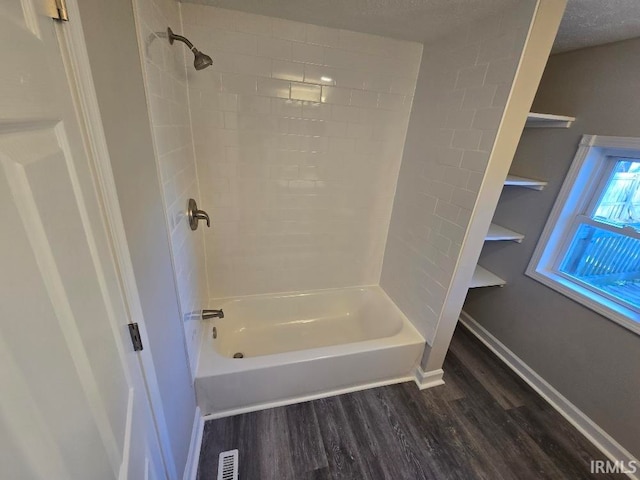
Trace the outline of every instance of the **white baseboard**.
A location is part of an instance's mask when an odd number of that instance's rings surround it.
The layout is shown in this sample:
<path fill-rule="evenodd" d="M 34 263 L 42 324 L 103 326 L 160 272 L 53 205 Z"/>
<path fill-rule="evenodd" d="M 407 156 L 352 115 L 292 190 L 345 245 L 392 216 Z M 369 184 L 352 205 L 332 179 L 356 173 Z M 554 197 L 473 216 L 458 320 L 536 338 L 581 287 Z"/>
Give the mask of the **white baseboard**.
<path fill-rule="evenodd" d="M 538 374 L 468 314 L 463 311 L 460 316 L 460 323 L 464 326 L 502 360 L 508 366 L 540 395 L 592 443 L 597 448 L 612 461 L 623 461 L 627 465 L 632 461 L 636 465 L 640 465 L 637 459 L 599 426 Z M 640 480 L 640 470 L 636 473 L 626 473 L 629 477 L 635 480 Z"/>
<path fill-rule="evenodd" d="M 444 373 L 442 369 L 426 372 L 419 365 L 415 372 L 415 376 L 414 380 L 419 389 L 422 390 L 433 387 L 441 385 L 445 383 L 443 379 L 443 373 Z"/>
<path fill-rule="evenodd" d="M 330 390 L 307 395 L 292 397 L 282 400 L 262 403 L 240 408 L 225 410 L 206 415 L 203 417 L 205 421 L 215 419 L 247 413 L 314 400 L 374 388 L 412 381 L 415 381 L 415 377 L 411 375 L 378 381 L 371 382 L 343 388 Z"/>
<path fill-rule="evenodd" d="M 191 439 L 187 461 L 183 477 L 183 480 L 195 480 L 197 476 L 200 452 L 202 443 L 202 439 L 205 421 L 201 414 L 200 408 L 196 407 L 195 415 L 193 425 Z"/>

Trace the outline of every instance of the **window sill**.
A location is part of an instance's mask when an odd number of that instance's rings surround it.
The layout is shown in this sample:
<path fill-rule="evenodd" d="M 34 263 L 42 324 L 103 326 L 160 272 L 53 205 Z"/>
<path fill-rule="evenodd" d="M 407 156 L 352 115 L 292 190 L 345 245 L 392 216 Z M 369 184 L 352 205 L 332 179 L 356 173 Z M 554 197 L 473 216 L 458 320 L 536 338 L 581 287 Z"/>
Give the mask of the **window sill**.
<path fill-rule="evenodd" d="M 599 296 L 593 292 L 562 277 L 549 271 L 541 271 L 528 268 L 525 274 L 531 278 L 596 312 L 612 321 L 633 332 L 640 335 L 640 314 L 630 309 L 616 303 L 604 297 Z"/>

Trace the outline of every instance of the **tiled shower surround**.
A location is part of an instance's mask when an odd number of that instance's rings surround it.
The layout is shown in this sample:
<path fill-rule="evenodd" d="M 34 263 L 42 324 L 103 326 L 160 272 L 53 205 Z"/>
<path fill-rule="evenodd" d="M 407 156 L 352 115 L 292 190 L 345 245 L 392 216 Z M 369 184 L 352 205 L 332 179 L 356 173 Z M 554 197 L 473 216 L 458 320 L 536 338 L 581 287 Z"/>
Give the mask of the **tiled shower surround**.
<path fill-rule="evenodd" d="M 203 230 L 191 231 L 186 220 L 185 213 L 188 197 L 199 197 L 190 123 L 187 84 L 187 71 L 185 67 L 185 53 L 191 58 L 190 52 L 181 44 L 169 45 L 166 36 L 167 26 L 175 26 L 174 30 L 180 30 L 180 5 L 172 0 L 135 0 L 136 18 L 145 78 L 145 85 L 159 176 L 162 186 L 172 253 L 180 304 L 191 368 L 195 371 L 197 344 L 201 322 L 197 313 L 208 301 L 206 273 L 204 263 Z"/>
<path fill-rule="evenodd" d="M 451 284 L 458 259 L 507 101 L 535 7 L 536 1 L 523 1 L 499 14 L 472 24 L 462 32 L 455 32 L 425 46 L 419 79 L 399 177 L 380 284 L 431 344 L 443 311 L 443 306 Z"/>
<path fill-rule="evenodd" d="M 257 294 L 380 284 L 428 340 L 432 343 L 525 40 L 535 1 L 528 1 L 424 46 L 415 43 L 171 0 L 136 0 L 151 117 L 166 206 L 189 353 L 195 366 L 199 320 L 190 320 L 190 313 L 208 306 L 212 298 Z M 192 56 L 182 44 L 170 46 L 163 36 L 167 25 L 187 37 L 202 51 L 213 57 L 214 65 L 200 72 L 192 68 Z M 211 215 L 212 228 L 190 232 L 183 211 L 190 195 Z"/>
<path fill-rule="evenodd" d="M 204 234 L 210 298 L 372 284 L 379 282 L 391 210 L 423 45 L 199 5 L 182 3 L 183 34 L 215 61 L 213 67 L 198 72 L 188 68 L 189 96 L 201 207 L 211 213 L 212 229 Z"/>

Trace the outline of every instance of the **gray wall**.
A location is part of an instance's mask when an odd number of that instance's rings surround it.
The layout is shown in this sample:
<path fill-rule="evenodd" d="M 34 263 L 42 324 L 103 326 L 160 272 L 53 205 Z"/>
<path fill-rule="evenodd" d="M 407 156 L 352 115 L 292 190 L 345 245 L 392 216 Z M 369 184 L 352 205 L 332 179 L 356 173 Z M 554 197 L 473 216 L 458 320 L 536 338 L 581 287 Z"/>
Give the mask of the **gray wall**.
<path fill-rule="evenodd" d="M 131 0 L 83 0 L 79 4 L 88 52 L 123 217 L 126 234 L 145 320 L 149 343 L 155 366 L 175 463 L 180 477 L 186 464 L 195 409 L 195 397 L 185 348 L 184 333 L 180 318 L 159 180 L 155 161 Z"/>
<path fill-rule="evenodd" d="M 494 218 L 496 223 L 526 234 L 523 244 L 493 242 L 485 246 L 479 263 L 508 281 L 504 288 L 476 289 L 469 292 L 464 309 L 469 314 L 633 454 L 640 458 L 640 337 L 607 319 L 524 275 L 526 268 L 575 153 L 582 134 L 595 134 L 640 137 L 640 39 L 628 41 L 557 55 L 550 58 L 533 107 L 533 111 L 572 115 L 578 118 L 569 130 L 531 129 L 525 131 L 511 169 L 512 173 L 550 180 L 544 191 L 510 188 L 504 190 Z"/>

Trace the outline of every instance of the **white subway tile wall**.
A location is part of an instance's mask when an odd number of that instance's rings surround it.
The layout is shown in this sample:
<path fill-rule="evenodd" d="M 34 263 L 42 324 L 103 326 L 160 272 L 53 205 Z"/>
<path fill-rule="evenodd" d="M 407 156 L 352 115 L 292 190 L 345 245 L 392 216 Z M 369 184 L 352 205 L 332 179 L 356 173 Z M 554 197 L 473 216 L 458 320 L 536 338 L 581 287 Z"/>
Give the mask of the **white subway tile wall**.
<path fill-rule="evenodd" d="M 201 50 L 213 58 L 214 66 L 199 72 L 189 72 L 188 86 L 201 204 L 212 216 L 213 228 L 205 233 L 206 253 L 210 298 L 372 284 L 378 284 L 395 189 L 423 45 L 419 44 L 188 3 L 182 3 L 183 32 Z M 457 140 L 466 144 L 476 141 L 474 137 L 462 136 Z"/>
<path fill-rule="evenodd" d="M 169 44 L 166 35 L 167 26 L 171 26 L 175 33 L 180 33 L 181 25 L 179 6 L 174 0 L 134 0 L 139 40 L 145 77 L 145 85 L 150 114 L 157 164 L 162 185 L 175 273 L 191 368 L 194 373 L 197 360 L 197 346 L 201 322 L 197 313 L 208 304 L 208 294 L 206 272 L 204 265 L 205 257 L 203 228 L 193 233 L 189 228 L 185 214 L 188 197 L 199 199 L 199 195 L 191 131 L 185 63 L 185 52 L 190 66 L 193 57 L 182 43 Z M 152 181 L 147 178 L 139 181 Z"/>
<path fill-rule="evenodd" d="M 536 1 L 520 2 L 511 10 L 479 22 L 425 47 L 398 182 L 381 277 L 381 285 L 431 344 L 441 313 L 489 158 L 528 31 Z"/>

